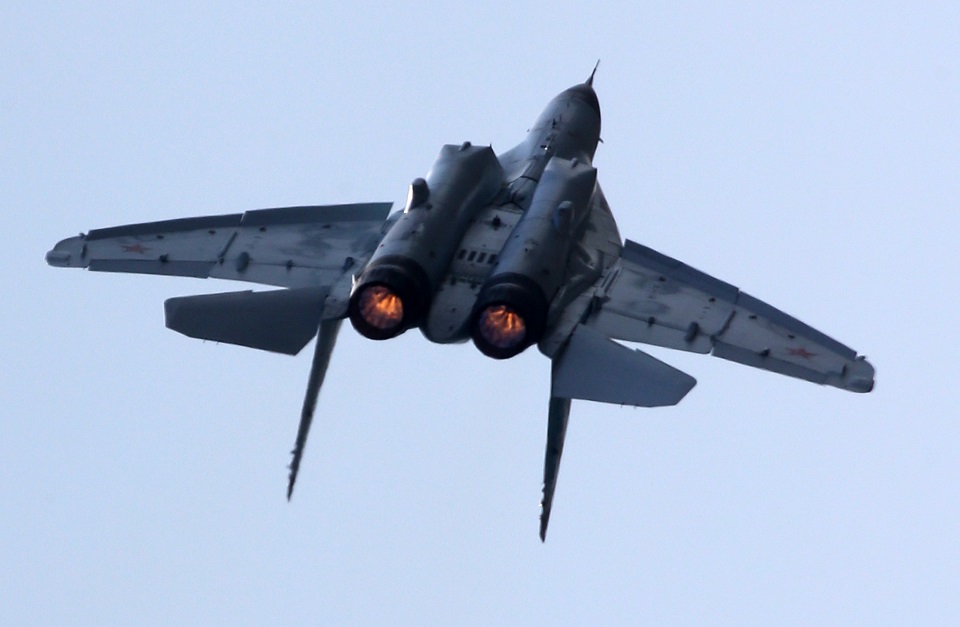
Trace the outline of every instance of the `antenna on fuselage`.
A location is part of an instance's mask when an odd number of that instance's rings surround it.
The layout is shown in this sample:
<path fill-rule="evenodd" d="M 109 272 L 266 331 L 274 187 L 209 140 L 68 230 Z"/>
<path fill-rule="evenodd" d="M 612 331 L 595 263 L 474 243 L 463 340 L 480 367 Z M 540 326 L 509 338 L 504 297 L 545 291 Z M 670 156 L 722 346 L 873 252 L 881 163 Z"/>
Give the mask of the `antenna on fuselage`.
<path fill-rule="evenodd" d="M 592 85 L 596 71 L 599 66 L 600 61 L 599 58 L 589 77 L 585 82 L 586 85 L 592 87 Z"/>

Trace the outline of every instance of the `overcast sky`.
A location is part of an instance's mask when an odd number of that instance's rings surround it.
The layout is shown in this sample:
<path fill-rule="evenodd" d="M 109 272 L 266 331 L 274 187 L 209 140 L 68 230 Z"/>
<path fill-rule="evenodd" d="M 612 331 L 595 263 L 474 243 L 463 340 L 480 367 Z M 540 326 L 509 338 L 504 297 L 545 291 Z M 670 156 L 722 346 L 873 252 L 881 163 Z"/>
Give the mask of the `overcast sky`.
<path fill-rule="evenodd" d="M 0 214 L 4 226 L 0 467 L 0 611 L 8 624 L 949 624 L 960 615 L 960 428 L 957 396 L 960 146 L 960 4 L 943 3 L 593 3 L 560 2 L 217 4 L 4 3 L 0 9 Z M 410 180 L 426 173 L 443 143 L 491 144 L 499 152 L 516 144 L 551 96 L 586 77 L 599 57 L 596 87 L 603 113 L 603 140 L 594 162 L 623 234 L 748 291 L 866 354 L 877 367 L 877 390 L 862 396 L 773 375 L 711 357 L 650 350 L 700 381 L 679 407 L 649 410 L 575 402 L 547 542 L 536 537 L 550 365 L 535 349 L 504 363 L 485 358 L 469 344 L 437 347 L 414 331 L 390 342 L 371 342 L 345 327 L 333 359 L 292 503 L 285 501 L 286 473 L 312 350 L 292 358 L 186 338 L 163 328 L 162 302 L 169 297 L 246 288 L 225 282 L 91 273 L 47 267 L 43 254 L 64 236 L 116 224 L 289 205 L 401 200 Z"/>

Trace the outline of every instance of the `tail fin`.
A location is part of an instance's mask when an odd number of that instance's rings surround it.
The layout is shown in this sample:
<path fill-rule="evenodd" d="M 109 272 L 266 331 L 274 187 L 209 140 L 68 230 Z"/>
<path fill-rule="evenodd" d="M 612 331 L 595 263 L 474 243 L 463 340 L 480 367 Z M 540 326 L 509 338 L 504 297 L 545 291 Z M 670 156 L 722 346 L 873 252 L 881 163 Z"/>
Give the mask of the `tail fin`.
<path fill-rule="evenodd" d="M 556 398 L 551 396 L 549 403 L 547 438 L 545 452 L 539 535 L 542 542 L 545 542 L 546 533 L 549 522 L 563 448 L 571 404 L 569 399 Z"/>
<path fill-rule="evenodd" d="M 291 498 L 312 422 L 319 394 L 338 335 L 342 320 L 337 319 L 324 321 L 320 323 L 312 366 L 310 372 L 299 425 L 294 448 L 291 452 L 292 458 L 289 468 L 290 472 L 288 481 L 287 496 L 288 502 Z"/>

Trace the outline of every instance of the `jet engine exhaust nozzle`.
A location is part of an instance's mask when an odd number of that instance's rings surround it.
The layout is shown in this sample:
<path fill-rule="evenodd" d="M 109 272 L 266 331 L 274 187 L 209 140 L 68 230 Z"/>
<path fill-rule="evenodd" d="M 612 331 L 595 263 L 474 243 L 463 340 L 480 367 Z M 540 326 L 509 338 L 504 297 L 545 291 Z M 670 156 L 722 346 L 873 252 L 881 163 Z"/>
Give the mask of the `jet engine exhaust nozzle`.
<path fill-rule="evenodd" d="M 371 284 L 361 288 L 357 301 L 358 303 L 357 313 L 365 325 L 381 333 L 390 335 L 402 325 L 404 313 L 403 300 L 387 286 L 379 284 Z"/>
<path fill-rule="evenodd" d="M 406 260 L 393 258 L 384 261 L 368 269 L 362 276 L 350 299 L 348 313 L 351 323 L 360 334 L 370 339 L 381 340 L 390 339 L 419 324 L 428 307 L 430 293 L 426 279 L 417 265 Z"/>
<path fill-rule="evenodd" d="M 480 314 L 477 320 L 476 333 L 482 340 L 477 347 L 488 356 L 505 358 L 506 354 L 526 346 L 525 341 L 527 337 L 527 325 L 523 316 L 507 304 L 498 303 L 487 306 Z"/>
<path fill-rule="evenodd" d="M 482 289 L 473 318 L 472 335 L 475 345 L 483 354 L 496 359 L 509 359 L 540 340 L 546 323 L 547 302 L 538 286 L 527 278 L 516 274 L 507 274 L 493 279 Z"/>

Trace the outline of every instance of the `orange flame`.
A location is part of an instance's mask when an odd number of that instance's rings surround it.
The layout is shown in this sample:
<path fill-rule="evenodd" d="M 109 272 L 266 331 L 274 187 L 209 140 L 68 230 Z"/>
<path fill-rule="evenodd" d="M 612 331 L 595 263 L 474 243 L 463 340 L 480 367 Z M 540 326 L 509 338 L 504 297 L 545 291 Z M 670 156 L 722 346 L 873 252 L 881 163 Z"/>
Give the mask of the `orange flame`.
<path fill-rule="evenodd" d="M 363 319 L 373 327 L 382 330 L 386 330 L 396 327 L 402 322 L 404 313 L 402 300 L 391 290 L 387 287 L 382 285 L 373 285 L 363 289 L 359 299 L 359 311 Z"/>
<path fill-rule="evenodd" d="M 506 349 L 515 347 L 524 341 L 526 334 L 526 326 L 524 318 L 510 307 L 502 304 L 488 306 L 481 314 L 478 323 L 480 334 L 489 344 L 497 348 Z"/>

